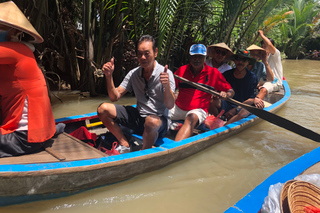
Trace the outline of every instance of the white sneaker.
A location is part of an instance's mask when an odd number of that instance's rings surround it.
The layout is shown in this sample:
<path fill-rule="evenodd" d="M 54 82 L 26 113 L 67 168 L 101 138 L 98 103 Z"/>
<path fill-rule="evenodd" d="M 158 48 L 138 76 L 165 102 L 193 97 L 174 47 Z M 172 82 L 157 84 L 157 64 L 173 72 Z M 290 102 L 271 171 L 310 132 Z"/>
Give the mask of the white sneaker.
<path fill-rule="evenodd" d="M 181 128 L 183 124 L 178 122 L 172 122 L 170 126 L 170 129 L 176 131 L 180 130 L 180 128 Z"/>
<path fill-rule="evenodd" d="M 119 144 L 115 149 L 116 150 L 121 154 L 128 153 L 130 152 L 130 147 L 123 146 Z"/>

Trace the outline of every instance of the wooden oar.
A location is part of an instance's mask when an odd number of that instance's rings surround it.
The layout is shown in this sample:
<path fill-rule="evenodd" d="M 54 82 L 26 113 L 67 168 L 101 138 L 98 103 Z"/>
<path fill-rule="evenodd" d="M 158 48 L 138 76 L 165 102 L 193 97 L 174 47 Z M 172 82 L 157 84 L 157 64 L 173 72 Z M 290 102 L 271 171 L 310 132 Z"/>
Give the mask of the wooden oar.
<path fill-rule="evenodd" d="M 255 115 L 269 122 L 302 136 L 308 138 L 317 142 L 320 142 L 320 135 L 317 133 L 300 125 L 286 119 L 277 115 L 262 109 L 251 106 L 237 101 L 231 98 L 227 98 L 226 100 L 234 104 L 242 107 L 250 112 Z M 174 77 L 204 92 L 206 92 L 214 95 L 219 96 L 219 93 L 213 90 L 194 82 L 192 82 L 182 77 L 175 75 L 174 76 Z"/>

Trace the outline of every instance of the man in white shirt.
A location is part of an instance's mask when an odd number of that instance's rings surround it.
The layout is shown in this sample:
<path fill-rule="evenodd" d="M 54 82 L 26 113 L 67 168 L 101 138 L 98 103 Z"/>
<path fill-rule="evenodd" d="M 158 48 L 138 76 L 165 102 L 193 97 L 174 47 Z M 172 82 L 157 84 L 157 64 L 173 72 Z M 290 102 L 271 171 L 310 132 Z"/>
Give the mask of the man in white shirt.
<path fill-rule="evenodd" d="M 259 89 L 260 89 L 259 93 L 256 97 L 262 100 L 267 94 L 272 92 L 275 91 L 279 91 L 282 86 L 283 76 L 283 67 L 282 67 L 280 51 L 276 48 L 274 46 L 274 41 L 271 39 L 267 38 L 264 34 L 262 30 L 259 30 L 259 34 L 262 39 L 262 40 L 261 44 L 262 48 L 266 50 L 266 55 L 264 56 L 268 59 L 267 60 L 263 60 L 266 67 L 269 65 L 274 75 L 274 79 L 273 82 L 269 81 L 263 84 Z"/>

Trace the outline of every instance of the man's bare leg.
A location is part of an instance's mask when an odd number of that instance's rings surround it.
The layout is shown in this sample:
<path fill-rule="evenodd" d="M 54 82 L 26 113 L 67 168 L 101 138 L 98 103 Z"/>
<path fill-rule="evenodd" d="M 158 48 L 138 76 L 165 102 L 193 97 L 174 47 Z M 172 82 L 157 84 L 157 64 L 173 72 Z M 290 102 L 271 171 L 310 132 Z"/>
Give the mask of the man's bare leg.
<path fill-rule="evenodd" d="M 116 113 L 116 109 L 114 104 L 107 103 L 103 103 L 98 107 L 97 111 L 99 119 L 100 119 L 108 130 L 116 137 L 120 144 L 120 145 L 124 146 L 129 147 L 129 144 L 120 127 L 113 119 L 116 118 L 117 114 Z"/>
<path fill-rule="evenodd" d="M 216 116 L 217 116 L 219 112 L 218 109 L 222 108 L 221 107 L 221 100 L 218 98 L 213 97 L 210 102 L 210 104 L 208 108 L 209 115 L 210 114 Z"/>
<path fill-rule="evenodd" d="M 158 135 L 158 130 L 160 129 L 162 122 L 160 118 L 160 117 L 154 115 L 150 115 L 146 117 L 145 122 L 144 130 L 143 135 L 143 143 L 142 150 L 150 148 L 152 148 L 152 147 L 157 139 L 159 134 Z"/>
<path fill-rule="evenodd" d="M 244 109 L 241 109 L 239 113 L 228 120 L 225 124 L 226 125 L 227 125 L 234 122 L 241 120 L 243 118 L 244 118 L 250 114 L 250 112 Z"/>
<path fill-rule="evenodd" d="M 189 114 L 185 120 L 184 124 L 183 125 L 178 132 L 175 138 L 175 141 L 179 141 L 189 137 L 192 135 L 195 125 L 198 123 L 199 119 L 197 115 L 192 113 L 193 114 Z"/>

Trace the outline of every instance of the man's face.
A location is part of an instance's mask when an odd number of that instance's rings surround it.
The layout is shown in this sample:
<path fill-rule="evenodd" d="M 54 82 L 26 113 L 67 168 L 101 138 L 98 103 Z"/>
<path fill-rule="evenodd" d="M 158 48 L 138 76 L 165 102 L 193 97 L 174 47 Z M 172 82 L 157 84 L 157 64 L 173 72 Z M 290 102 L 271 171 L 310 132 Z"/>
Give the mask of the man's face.
<path fill-rule="evenodd" d="M 154 65 L 155 59 L 157 56 L 158 51 L 157 47 L 155 52 L 154 53 L 152 46 L 152 42 L 150 41 L 142 41 L 142 42 L 138 44 L 137 55 L 139 62 L 142 68 L 147 69 L 153 69 Z"/>
<path fill-rule="evenodd" d="M 202 69 L 205 62 L 205 56 L 197 54 L 198 55 L 191 55 L 190 54 L 189 59 L 191 66 L 195 69 L 200 69 L 200 68 Z"/>
<path fill-rule="evenodd" d="M 228 51 L 226 49 L 217 47 L 214 47 L 213 50 L 212 55 L 215 61 L 220 64 L 224 62 L 228 53 Z"/>
<path fill-rule="evenodd" d="M 241 71 L 245 69 L 249 64 L 249 59 L 241 56 L 235 56 L 234 58 L 234 62 L 236 66 L 236 70 L 237 69 Z"/>
<path fill-rule="evenodd" d="M 257 50 L 252 50 L 251 49 L 250 54 L 251 57 L 256 59 L 257 61 L 261 59 L 262 55 L 261 51 Z"/>

